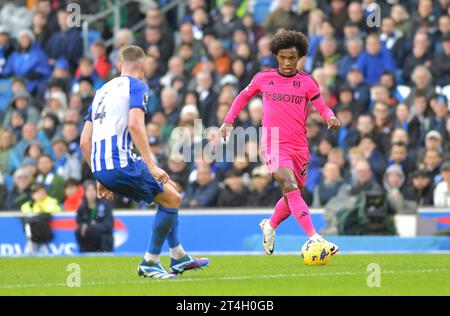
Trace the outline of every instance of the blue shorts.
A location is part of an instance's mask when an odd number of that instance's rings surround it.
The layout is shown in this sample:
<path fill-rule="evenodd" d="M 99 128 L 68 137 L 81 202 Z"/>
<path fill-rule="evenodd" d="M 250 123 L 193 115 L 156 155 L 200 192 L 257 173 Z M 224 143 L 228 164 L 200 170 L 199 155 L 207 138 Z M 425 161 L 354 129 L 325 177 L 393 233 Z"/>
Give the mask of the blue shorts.
<path fill-rule="evenodd" d="M 126 196 L 138 202 L 144 201 L 149 204 L 154 200 L 155 196 L 163 191 L 163 184 L 154 178 L 149 171 L 147 166 L 141 159 L 123 168 L 110 170 L 105 170 L 94 172 L 94 176 L 101 184 L 114 193 Z"/>

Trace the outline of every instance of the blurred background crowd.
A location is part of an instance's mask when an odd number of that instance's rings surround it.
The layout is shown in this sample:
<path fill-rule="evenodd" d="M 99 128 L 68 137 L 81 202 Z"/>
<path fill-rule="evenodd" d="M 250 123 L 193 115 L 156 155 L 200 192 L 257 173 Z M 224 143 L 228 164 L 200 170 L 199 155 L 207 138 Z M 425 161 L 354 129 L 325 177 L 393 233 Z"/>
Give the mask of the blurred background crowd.
<path fill-rule="evenodd" d="M 304 198 L 312 207 L 323 207 L 334 197 L 345 197 L 367 192 L 380 192 L 388 198 L 391 209 L 397 213 L 410 213 L 424 205 L 450 207 L 450 0 L 387 0 L 383 1 L 309 0 L 195 0 L 181 1 L 171 10 L 163 9 L 173 1 L 128 1 L 120 10 L 120 30 L 114 32 L 113 21 L 109 16 L 90 25 L 88 42 L 83 40 L 81 28 L 70 26 L 71 17 L 65 0 L 30 0 L 26 1 L 0 1 L 0 206 L 1 210 L 44 211 L 76 211 L 86 195 L 83 183 L 92 179 L 92 174 L 80 155 L 79 138 L 86 113 L 97 88 L 118 74 L 116 65 L 119 48 L 131 44 L 140 45 L 146 52 L 145 79 L 150 88 L 147 122 L 148 139 L 156 160 L 178 185 L 183 197 L 182 207 L 273 207 L 282 193 L 258 157 L 258 144 L 253 139 L 240 144 L 244 153 L 225 162 L 198 156 L 186 163 L 179 155 L 171 155 L 174 144 L 181 141 L 189 146 L 207 142 L 226 148 L 216 134 L 234 98 L 259 70 L 277 67 L 277 62 L 269 50 L 270 37 L 282 28 L 304 32 L 310 40 L 309 54 L 299 67 L 311 73 L 319 84 L 327 104 L 334 110 L 343 127 L 336 133 L 329 134 L 320 116 L 311 107 L 307 125 L 311 156 Z M 257 128 L 261 125 L 262 99 L 254 98 L 239 117 L 237 125 Z M 92 15 L 122 2 L 117 0 L 78 1 L 83 15 Z M 143 207 L 125 197 L 115 196 L 114 207 L 122 209 Z M 198 129 L 208 128 L 205 136 L 199 138 Z M 131 27 L 143 21 L 145 25 L 136 30 Z M 374 2 L 380 10 L 368 11 Z"/>

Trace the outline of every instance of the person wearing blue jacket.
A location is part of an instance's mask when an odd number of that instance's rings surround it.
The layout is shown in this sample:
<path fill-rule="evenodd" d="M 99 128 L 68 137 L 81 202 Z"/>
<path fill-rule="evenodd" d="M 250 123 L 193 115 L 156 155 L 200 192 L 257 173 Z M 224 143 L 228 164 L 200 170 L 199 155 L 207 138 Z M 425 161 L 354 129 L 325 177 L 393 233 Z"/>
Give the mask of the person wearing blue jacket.
<path fill-rule="evenodd" d="M 361 54 L 357 60 L 356 64 L 363 74 L 365 79 L 365 82 L 370 85 L 373 85 L 379 82 L 381 75 L 386 71 L 396 72 L 396 66 L 393 58 L 390 52 L 386 49 L 382 47 L 380 40 L 379 35 L 375 34 L 369 34 L 366 40 L 366 50 Z"/>
<path fill-rule="evenodd" d="M 48 62 L 48 59 L 45 53 L 38 43 L 35 43 L 35 36 L 30 30 L 26 29 L 20 32 L 18 36 L 18 41 L 19 47 L 9 57 L 3 72 L 3 77 L 16 76 L 25 78 L 26 87 L 28 91 L 33 92 L 41 85 L 45 83 L 51 72 Z"/>
<path fill-rule="evenodd" d="M 216 206 L 217 196 L 218 198 L 219 189 L 217 181 L 214 176 L 209 165 L 200 165 L 197 170 L 197 181 L 194 182 L 188 185 L 184 196 L 182 200 L 182 207 L 211 207 Z"/>
<path fill-rule="evenodd" d="M 83 54 L 83 42 L 80 33 L 76 28 L 67 26 L 67 18 L 69 13 L 65 11 L 65 9 L 58 10 L 58 23 L 60 28 L 60 32 L 53 33 L 46 45 L 45 50 L 50 59 L 49 61 L 51 65 L 55 64 L 57 59 L 65 58 L 69 63 L 71 72 L 73 72 L 77 69 L 78 63 Z"/>

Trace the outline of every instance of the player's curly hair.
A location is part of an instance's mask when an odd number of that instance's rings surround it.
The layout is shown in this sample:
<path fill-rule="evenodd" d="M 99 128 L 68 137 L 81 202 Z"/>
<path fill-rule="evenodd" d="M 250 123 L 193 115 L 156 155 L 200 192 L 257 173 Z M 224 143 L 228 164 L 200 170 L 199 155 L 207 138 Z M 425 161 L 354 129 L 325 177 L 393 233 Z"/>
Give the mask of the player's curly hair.
<path fill-rule="evenodd" d="M 273 54 L 277 55 L 280 49 L 287 49 L 295 47 L 300 57 L 306 56 L 308 52 L 309 44 L 307 37 L 301 32 L 293 31 L 288 31 L 284 30 L 275 34 L 272 39 L 270 43 L 270 49 Z"/>

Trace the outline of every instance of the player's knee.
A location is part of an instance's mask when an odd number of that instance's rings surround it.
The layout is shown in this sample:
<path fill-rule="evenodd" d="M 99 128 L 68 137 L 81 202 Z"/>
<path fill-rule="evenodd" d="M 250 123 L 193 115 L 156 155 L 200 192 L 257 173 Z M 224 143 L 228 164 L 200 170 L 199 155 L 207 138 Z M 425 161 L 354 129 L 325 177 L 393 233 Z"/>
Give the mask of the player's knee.
<path fill-rule="evenodd" d="M 177 192 L 172 192 L 170 195 L 168 200 L 166 204 L 167 204 L 167 207 L 172 208 L 179 208 L 181 204 L 181 195 Z"/>
<path fill-rule="evenodd" d="M 293 180 L 289 178 L 290 179 L 283 179 L 282 186 L 283 190 L 286 192 L 292 191 L 298 189 L 298 187 L 297 183 Z"/>

